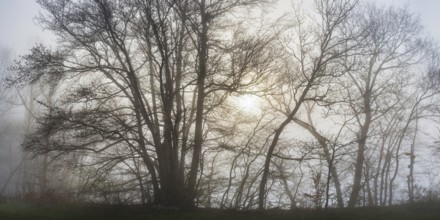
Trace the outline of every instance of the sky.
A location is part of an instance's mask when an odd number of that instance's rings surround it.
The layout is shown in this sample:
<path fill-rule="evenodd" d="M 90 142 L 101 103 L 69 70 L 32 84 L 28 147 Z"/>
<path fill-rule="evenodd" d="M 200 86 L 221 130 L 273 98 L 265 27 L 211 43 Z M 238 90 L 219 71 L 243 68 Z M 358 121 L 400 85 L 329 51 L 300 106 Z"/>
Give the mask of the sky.
<path fill-rule="evenodd" d="M 38 5 L 35 0 L 0 0 L 0 48 L 4 47 L 10 49 L 15 56 L 19 55 L 26 54 L 31 47 L 36 43 L 53 44 L 55 38 L 51 35 L 49 31 L 45 31 L 36 24 L 35 18 L 42 9 Z M 407 5 L 415 13 L 420 15 L 422 23 L 433 38 L 440 42 L 440 0 L 375 0 L 380 4 L 394 5 L 398 6 Z M 282 0 L 284 5 L 289 5 L 289 0 Z M 248 105 L 248 103 L 243 103 L 246 104 L 243 108 Z M 305 1 L 313 1 L 311 0 L 302 0 Z"/>
<path fill-rule="evenodd" d="M 411 11 L 412 11 L 416 14 L 420 15 L 422 23 L 433 38 L 440 42 L 440 1 L 438 0 L 377 0 L 377 2 L 382 2 L 389 5 L 405 5 L 407 4 Z"/>
<path fill-rule="evenodd" d="M 41 9 L 35 0 L 0 0 L 0 46 L 8 48 L 16 55 L 23 54 L 36 43 L 47 43 L 51 40 L 54 40 L 49 31 L 43 31 L 36 23 L 34 19 L 38 14 Z"/>
<path fill-rule="evenodd" d="M 30 48 L 36 43 L 48 44 L 54 41 L 54 37 L 47 31 L 43 31 L 36 23 L 35 18 L 41 10 L 41 9 L 35 0 L 0 0 L 0 47 L 10 48 L 15 55 L 25 54 L 29 48 Z M 379 3 L 390 5 L 403 5 L 407 4 L 411 10 L 421 16 L 422 22 L 431 36 L 440 42 L 440 12 L 440 0 L 375 0 Z M 289 5 L 290 0 L 280 0 L 285 5 Z"/>

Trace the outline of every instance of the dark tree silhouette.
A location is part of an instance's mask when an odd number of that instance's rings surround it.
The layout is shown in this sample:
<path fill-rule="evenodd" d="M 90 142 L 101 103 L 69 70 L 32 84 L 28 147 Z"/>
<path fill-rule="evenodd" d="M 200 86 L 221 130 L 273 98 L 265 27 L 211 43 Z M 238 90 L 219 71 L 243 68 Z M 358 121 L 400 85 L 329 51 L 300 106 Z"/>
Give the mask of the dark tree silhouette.
<path fill-rule="evenodd" d="M 31 54 L 22 57 L 14 68 L 18 74 L 9 79 L 12 84 L 34 83 L 43 78 L 58 75 L 73 87 L 65 97 L 63 103 L 53 107 L 38 121 L 39 125 L 36 131 L 26 139 L 25 147 L 38 153 L 56 152 L 60 153 L 83 152 L 100 155 L 98 163 L 102 166 L 101 172 L 108 172 L 123 163 L 135 164 L 138 157 L 142 160 L 148 172 L 148 181 L 152 186 L 155 204 L 168 206 L 193 207 L 197 194 L 197 178 L 199 173 L 203 146 L 207 136 L 207 119 L 230 93 L 259 81 L 272 57 L 266 52 L 273 36 L 247 36 L 243 33 L 235 34 L 233 40 L 219 33 L 218 24 L 231 13 L 243 6 L 251 6 L 260 2 L 251 0 L 183 1 L 151 1 L 141 0 L 119 1 L 95 0 L 82 1 L 40 0 L 40 4 L 47 12 L 38 19 L 42 26 L 54 32 L 60 41 L 60 45 L 55 52 L 40 45 L 34 48 Z M 143 193 L 146 180 L 141 173 L 137 178 Z"/>

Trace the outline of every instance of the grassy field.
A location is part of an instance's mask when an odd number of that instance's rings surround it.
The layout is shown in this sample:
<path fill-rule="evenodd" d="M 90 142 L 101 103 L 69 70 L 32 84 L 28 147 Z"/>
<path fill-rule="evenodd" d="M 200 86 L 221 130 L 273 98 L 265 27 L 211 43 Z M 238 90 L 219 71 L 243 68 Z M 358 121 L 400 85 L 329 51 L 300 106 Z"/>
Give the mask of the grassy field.
<path fill-rule="evenodd" d="M 164 210 L 138 207 L 124 206 L 110 206 L 88 205 L 69 204 L 55 205 L 40 205 L 21 203 L 4 203 L 0 205 L 0 220 L 35 220 L 39 219 L 68 220 L 93 220 L 97 219 L 116 220 L 149 220 L 182 220 L 186 219 L 191 220 L 203 220 L 201 219 L 218 220 L 222 219 L 231 220 L 241 220 L 245 219 L 256 220 L 263 220 L 267 219 L 272 220 L 332 220 L 402 220 L 440 220 L 440 203 L 421 203 L 410 205 L 404 205 L 388 207 L 383 207 L 347 209 L 331 209 L 326 213 L 322 211 L 308 210 L 300 209 L 293 211 L 287 211 L 245 212 L 209 209 L 203 209 L 192 211 Z"/>

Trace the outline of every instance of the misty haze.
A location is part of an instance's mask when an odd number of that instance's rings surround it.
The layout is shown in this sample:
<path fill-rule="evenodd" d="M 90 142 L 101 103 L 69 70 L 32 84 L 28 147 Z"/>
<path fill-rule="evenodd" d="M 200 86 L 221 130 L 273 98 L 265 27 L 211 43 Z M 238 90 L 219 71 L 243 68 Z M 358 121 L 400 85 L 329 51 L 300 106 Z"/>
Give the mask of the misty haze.
<path fill-rule="evenodd" d="M 440 56 L 439 1 L 361 0 L 112 0 L 0 0 L 0 219 L 344 219 L 440 219 Z"/>

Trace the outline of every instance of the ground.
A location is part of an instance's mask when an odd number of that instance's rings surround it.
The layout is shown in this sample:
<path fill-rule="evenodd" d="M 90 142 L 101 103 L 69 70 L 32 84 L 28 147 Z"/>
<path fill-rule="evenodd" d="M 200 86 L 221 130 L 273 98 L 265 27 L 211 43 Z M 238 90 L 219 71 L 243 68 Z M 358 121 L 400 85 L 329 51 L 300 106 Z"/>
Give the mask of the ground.
<path fill-rule="evenodd" d="M 200 209 L 192 211 L 183 211 L 166 209 L 148 208 L 137 206 L 123 206 L 117 205 L 113 206 L 82 204 L 75 204 L 41 205 L 18 202 L 0 203 L 0 220 L 36 220 L 40 219 L 49 220 L 90 220 L 95 219 L 118 220 L 150 220 L 182 220 L 186 219 L 190 220 L 219 220 L 223 219 L 230 220 L 263 220 L 267 219 L 272 220 L 334 220 L 396 220 L 436 220 L 440 219 L 440 202 L 420 203 L 409 205 L 410 204 L 388 207 L 377 207 L 346 209 L 331 209 L 326 213 L 323 211 L 300 209 L 294 211 L 272 210 L 264 212 L 246 212 L 226 210 L 206 209 Z"/>

